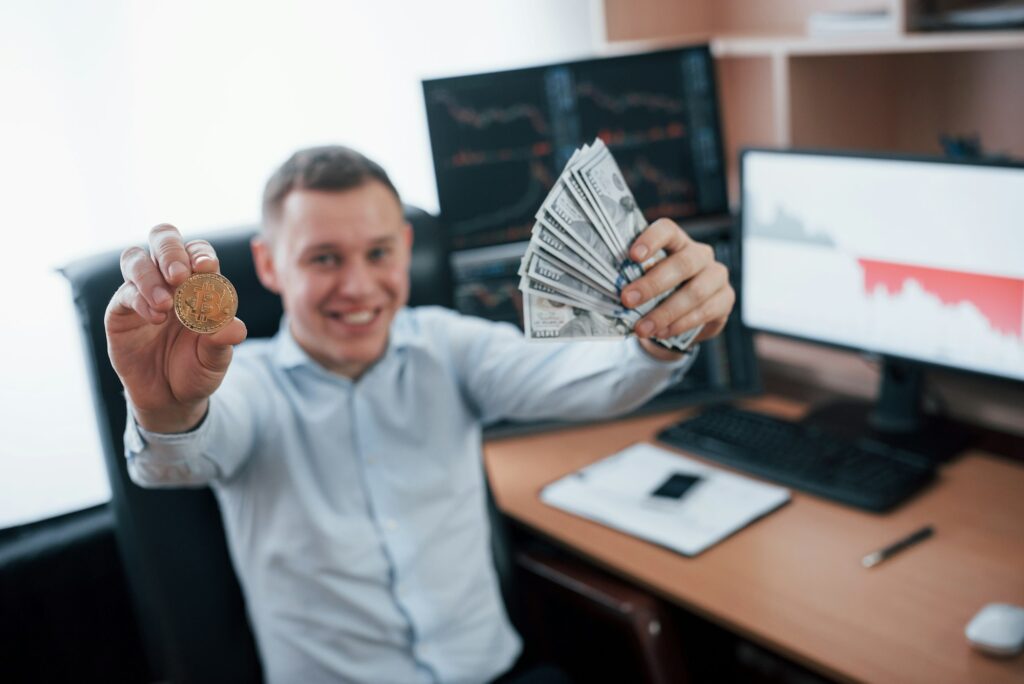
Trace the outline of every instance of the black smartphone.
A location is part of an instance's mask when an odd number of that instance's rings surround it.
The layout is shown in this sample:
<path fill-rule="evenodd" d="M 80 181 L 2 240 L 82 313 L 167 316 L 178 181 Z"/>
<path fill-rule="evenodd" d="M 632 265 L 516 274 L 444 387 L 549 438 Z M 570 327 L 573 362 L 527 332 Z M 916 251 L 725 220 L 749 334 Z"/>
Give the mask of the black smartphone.
<path fill-rule="evenodd" d="M 667 499 L 679 499 L 696 484 L 701 481 L 701 477 L 689 474 L 676 472 L 672 474 L 654 490 L 651 492 L 651 496 Z"/>

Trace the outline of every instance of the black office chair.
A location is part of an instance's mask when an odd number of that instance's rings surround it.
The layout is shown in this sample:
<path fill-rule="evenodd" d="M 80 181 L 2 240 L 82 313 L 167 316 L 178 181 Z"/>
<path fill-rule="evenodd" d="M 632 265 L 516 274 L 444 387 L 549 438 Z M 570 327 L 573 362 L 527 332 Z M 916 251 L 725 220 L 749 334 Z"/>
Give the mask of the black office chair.
<path fill-rule="evenodd" d="M 70 282 L 86 346 L 101 437 L 111 491 L 119 545 L 154 678 L 177 683 L 206 682 L 259 682 L 263 676 L 239 584 L 231 565 L 217 503 L 209 489 L 152 490 L 136 486 L 128 477 L 122 444 L 126 413 L 122 387 L 108 360 L 103 319 L 106 306 L 122 280 L 117 251 L 76 261 L 61 270 Z M 506 601 L 514 620 L 519 613 L 513 578 L 518 573 L 530 578 L 521 584 L 557 592 L 570 603 L 582 601 L 590 606 L 587 613 L 610 617 L 638 640 L 632 652 L 639 654 L 639 679 L 655 682 L 679 681 L 679 661 L 671 644 L 652 639 L 651 621 L 665 622 L 657 601 L 625 584 L 612 581 L 589 568 L 560 559 L 552 563 L 534 554 L 512 555 L 505 522 L 490 497 L 493 554 Z M 254 226 L 208 236 L 220 259 L 222 272 L 234 283 L 239 295 L 239 316 L 246 324 L 250 338 L 273 336 L 278 329 L 282 311 L 280 299 L 263 288 L 256 277 L 249 246 Z M 437 218 L 408 205 L 404 212 L 414 231 L 410 304 L 450 306 L 452 291 L 445 231 Z"/>
<path fill-rule="evenodd" d="M 146 490 L 135 485 L 128 477 L 122 444 L 126 414 L 121 385 L 107 357 L 103 317 L 108 301 L 122 280 L 117 251 L 76 261 L 62 270 L 71 285 L 86 345 L 119 542 L 154 676 L 176 682 L 255 682 L 261 679 L 260 665 L 238 582 L 231 566 L 217 505 L 210 490 Z M 208 236 L 220 258 L 222 272 L 233 282 L 239 293 L 239 317 L 245 322 L 251 338 L 275 335 L 283 312 L 279 298 L 259 285 L 250 254 L 249 241 L 255 230 L 254 226 Z M 414 230 L 414 250 L 411 268 L 411 304 L 451 305 L 445 236 L 438 219 L 421 210 L 407 206 L 404 211 Z"/>

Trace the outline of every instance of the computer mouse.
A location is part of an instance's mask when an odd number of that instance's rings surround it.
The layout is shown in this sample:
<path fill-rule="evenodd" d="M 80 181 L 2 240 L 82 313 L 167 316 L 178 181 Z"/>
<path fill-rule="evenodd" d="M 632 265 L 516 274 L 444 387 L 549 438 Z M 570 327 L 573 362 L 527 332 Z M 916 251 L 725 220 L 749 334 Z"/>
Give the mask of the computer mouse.
<path fill-rule="evenodd" d="M 1004 656 L 1011 656 L 1021 651 L 1024 646 L 1024 608 L 1006 603 L 990 603 L 985 606 L 974 616 L 965 629 L 966 636 L 973 646 L 989 654 Z"/>

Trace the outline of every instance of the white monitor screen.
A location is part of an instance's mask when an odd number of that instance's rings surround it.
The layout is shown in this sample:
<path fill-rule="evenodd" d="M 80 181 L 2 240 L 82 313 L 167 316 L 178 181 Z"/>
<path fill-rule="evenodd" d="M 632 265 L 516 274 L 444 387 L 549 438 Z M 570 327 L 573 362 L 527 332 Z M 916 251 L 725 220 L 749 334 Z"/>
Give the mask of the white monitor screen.
<path fill-rule="evenodd" d="M 1010 378 L 1024 380 L 1024 168 L 895 159 L 751 150 L 744 154 L 742 165 L 742 320 L 750 327 L 877 353 Z"/>

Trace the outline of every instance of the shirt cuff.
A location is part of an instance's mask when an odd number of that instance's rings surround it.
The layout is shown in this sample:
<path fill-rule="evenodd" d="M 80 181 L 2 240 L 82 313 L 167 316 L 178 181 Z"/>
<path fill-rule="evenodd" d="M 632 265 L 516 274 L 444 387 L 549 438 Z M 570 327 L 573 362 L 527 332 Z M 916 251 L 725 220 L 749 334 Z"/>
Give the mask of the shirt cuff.
<path fill-rule="evenodd" d="M 643 363 L 653 368 L 671 369 L 671 384 L 680 381 L 696 360 L 700 347 L 699 343 L 692 345 L 676 359 L 670 360 L 664 360 L 656 358 L 645 351 L 636 337 L 631 337 L 628 341 L 633 355 L 641 358 Z"/>
<path fill-rule="evenodd" d="M 127 417 L 124 444 L 129 474 L 136 483 L 149 487 L 202 486 L 218 475 L 214 462 L 202 455 L 209 423 L 209 410 L 197 427 L 187 433 L 167 434 L 150 431 L 139 425 L 136 421 L 131 403 L 127 401 Z"/>
<path fill-rule="evenodd" d="M 150 445 L 193 445 L 199 442 L 206 431 L 205 427 L 209 423 L 208 419 L 212 402 L 208 404 L 207 411 L 197 426 L 185 433 L 161 433 L 150 431 L 139 425 L 135 417 L 131 402 L 127 399 L 127 424 L 124 439 L 125 450 L 134 453 L 139 453 Z"/>

